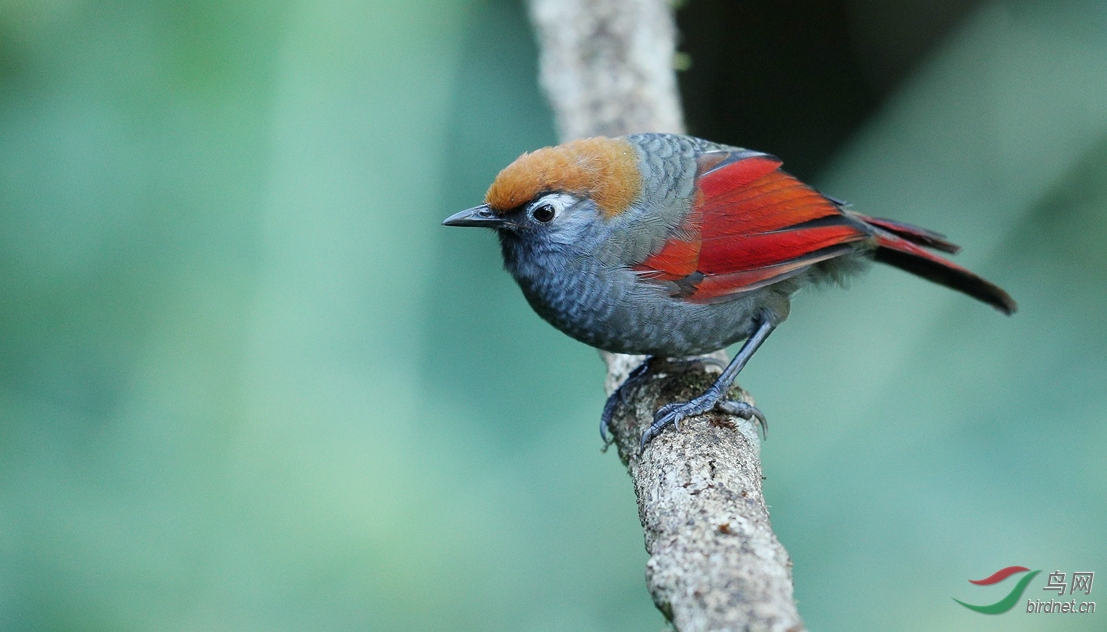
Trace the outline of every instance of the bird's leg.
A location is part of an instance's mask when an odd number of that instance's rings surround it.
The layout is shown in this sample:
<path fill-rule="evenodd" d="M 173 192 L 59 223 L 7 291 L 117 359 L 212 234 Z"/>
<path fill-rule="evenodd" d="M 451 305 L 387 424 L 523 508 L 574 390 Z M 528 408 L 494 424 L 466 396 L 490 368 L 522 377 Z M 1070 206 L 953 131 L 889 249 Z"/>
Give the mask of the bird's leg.
<path fill-rule="evenodd" d="M 616 409 L 619 404 L 626 404 L 626 394 L 648 375 L 654 356 L 647 356 L 640 365 L 633 370 L 626 379 L 608 398 L 601 414 L 600 427 L 600 433 L 604 443 L 604 451 L 613 442 L 613 438 L 609 436 L 610 425 Z M 723 371 L 727 365 L 716 358 L 707 356 L 676 359 L 668 359 L 669 362 L 700 364 L 708 364 L 716 366 Z"/>
<path fill-rule="evenodd" d="M 776 326 L 769 319 L 762 319 L 755 332 L 751 335 L 715 382 L 701 395 L 687 402 L 666 404 L 655 413 L 653 424 L 643 433 L 641 442 L 642 448 L 666 427 L 671 424 L 679 427 L 679 423 L 686 418 L 707 412 L 717 407 L 725 412 L 739 416 L 745 419 L 755 418 L 764 430 L 767 426 L 764 416 L 753 406 L 747 403 L 726 400 L 725 396 L 737 375 Z"/>

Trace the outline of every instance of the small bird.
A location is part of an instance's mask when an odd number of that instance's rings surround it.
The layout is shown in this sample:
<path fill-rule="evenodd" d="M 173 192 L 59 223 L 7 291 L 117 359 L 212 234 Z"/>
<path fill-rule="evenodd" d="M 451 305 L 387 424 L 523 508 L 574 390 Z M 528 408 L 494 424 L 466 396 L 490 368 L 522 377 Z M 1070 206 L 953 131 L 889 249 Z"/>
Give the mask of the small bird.
<path fill-rule="evenodd" d="M 804 285 L 839 282 L 874 259 L 967 294 L 1007 314 L 1015 313 L 1016 303 L 1003 289 L 926 249 L 955 253 L 960 249 L 941 234 L 898 221 L 865 216 L 848 209 L 848 204 L 818 192 L 781 169 L 782 161 L 772 155 L 682 135 L 638 134 L 623 137 L 582 139 L 526 153 L 502 170 L 488 189 L 484 203 L 448 217 L 443 225 L 488 227 L 497 231 L 505 264 L 533 309 L 553 326 L 577 340 L 609 352 L 681 358 L 709 353 L 745 339 L 744 344 L 710 388 L 694 399 L 661 407 L 640 440 L 643 447 L 667 426 L 715 409 L 765 423 L 763 414 L 751 405 L 725 399 L 733 380 L 772 331 L 789 316 L 791 297 Z M 610 397 L 600 423 L 604 440 L 618 391 Z"/>

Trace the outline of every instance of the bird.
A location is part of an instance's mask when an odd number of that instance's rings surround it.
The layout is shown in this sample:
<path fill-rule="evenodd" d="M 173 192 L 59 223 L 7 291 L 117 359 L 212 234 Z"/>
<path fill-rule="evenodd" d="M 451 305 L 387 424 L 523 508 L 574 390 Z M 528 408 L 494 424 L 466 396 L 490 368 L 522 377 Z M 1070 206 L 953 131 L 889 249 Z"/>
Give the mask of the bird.
<path fill-rule="evenodd" d="M 781 160 L 770 154 L 677 134 L 644 133 L 617 137 L 583 138 L 525 153 L 500 171 L 488 189 L 483 203 L 446 218 L 444 226 L 493 228 L 499 238 L 504 264 L 535 312 L 560 331 L 588 345 L 609 352 L 681 359 L 712 352 L 745 341 L 711 386 L 698 397 L 661 406 L 640 442 L 642 448 L 669 426 L 716 409 L 766 424 L 764 415 L 754 405 L 726 399 L 734 379 L 766 339 L 789 315 L 792 297 L 805 285 L 838 284 L 875 260 L 963 293 L 1010 315 L 1018 306 L 1005 290 L 936 253 L 955 254 L 961 249 L 940 233 L 898 221 L 859 214 L 843 201 L 821 193 L 783 170 Z M 619 390 L 610 396 L 600 421 L 604 442 Z M 636 379 L 649 370 L 645 362 L 631 375 Z"/>

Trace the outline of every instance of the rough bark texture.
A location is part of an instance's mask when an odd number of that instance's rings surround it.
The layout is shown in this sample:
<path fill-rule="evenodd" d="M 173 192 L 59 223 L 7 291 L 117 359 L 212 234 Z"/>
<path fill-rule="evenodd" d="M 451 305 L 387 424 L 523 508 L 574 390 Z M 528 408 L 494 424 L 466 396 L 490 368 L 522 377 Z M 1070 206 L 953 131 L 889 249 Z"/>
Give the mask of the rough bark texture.
<path fill-rule="evenodd" d="M 702 392 L 715 377 L 709 367 L 657 360 L 648 376 L 629 389 L 615 416 L 612 430 L 619 453 L 634 482 L 649 560 L 646 571 L 648 588 L 658 607 L 679 631 L 742 630 L 799 631 L 805 629 L 794 604 L 790 558 L 773 533 L 762 492 L 758 434 L 749 421 L 717 413 L 691 418 L 679 430 L 667 429 L 642 451 L 638 441 L 659 407 L 669 402 L 686 400 Z M 530 0 L 530 8 L 541 48 L 541 82 L 553 107 L 561 139 L 651 131 L 682 132 L 683 124 L 672 61 L 675 50 L 675 29 L 669 4 L 663 0 Z M 602 353 L 609 369 L 605 386 L 610 394 L 643 358 Z M 731 396 L 749 400 L 736 386 Z"/>
<path fill-rule="evenodd" d="M 684 132 L 672 62 L 675 49 L 675 29 L 669 4 L 657 0 L 531 0 L 531 15 L 539 37 L 541 82 L 552 103 L 561 137 L 567 139 L 598 135 L 613 136 L 637 132 Z"/>

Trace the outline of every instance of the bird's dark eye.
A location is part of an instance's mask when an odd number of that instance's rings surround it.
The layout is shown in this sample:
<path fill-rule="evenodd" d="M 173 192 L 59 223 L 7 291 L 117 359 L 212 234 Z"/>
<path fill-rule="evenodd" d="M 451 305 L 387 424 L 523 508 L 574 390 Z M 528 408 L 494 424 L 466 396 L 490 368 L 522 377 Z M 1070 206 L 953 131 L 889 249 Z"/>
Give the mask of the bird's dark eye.
<path fill-rule="evenodd" d="M 551 221 L 555 215 L 555 209 L 549 204 L 541 204 L 534 208 L 531 213 L 533 218 L 538 221 L 545 223 Z"/>

